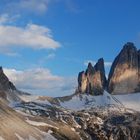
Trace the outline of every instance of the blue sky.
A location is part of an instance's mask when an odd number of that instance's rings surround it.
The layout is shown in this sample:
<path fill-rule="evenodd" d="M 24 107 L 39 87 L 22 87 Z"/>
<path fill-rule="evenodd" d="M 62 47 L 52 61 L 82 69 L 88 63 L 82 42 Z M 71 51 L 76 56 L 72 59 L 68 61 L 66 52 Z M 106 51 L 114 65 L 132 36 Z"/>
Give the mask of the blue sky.
<path fill-rule="evenodd" d="M 121 49 L 124 44 L 129 41 L 134 42 L 138 49 L 140 49 L 140 6 L 140 0 L 72 0 L 1 0 L 0 4 L 0 63 L 5 69 L 6 74 L 9 76 L 10 80 L 16 84 L 18 88 L 36 93 L 41 93 L 46 95 L 59 96 L 71 93 L 76 86 L 76 79 L 78 72 L 86 68 L 85 64 L 89 61 L 96 62 L 101 57 L 103 57 L 106 63 L 106 69 L 108 73 L 110 64 Z M 40 82 L 43 85 L 39 85 Z"/>

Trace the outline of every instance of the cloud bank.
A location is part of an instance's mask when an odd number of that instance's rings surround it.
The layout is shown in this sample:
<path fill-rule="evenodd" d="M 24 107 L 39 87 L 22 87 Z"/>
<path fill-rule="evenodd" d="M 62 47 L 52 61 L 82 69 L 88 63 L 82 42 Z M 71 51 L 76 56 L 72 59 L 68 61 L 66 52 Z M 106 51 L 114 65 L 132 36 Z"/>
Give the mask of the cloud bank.
<path fill-rule="evenodd" d="M 17 1 L 14 0 L 10 1 L 5 5 L 7 9 L 5 10 L 10 11 L 14 13 L 28 13 L 40 15 L 40 14 L 44 14 L 48 9 L 49 2 L 52 0 L 19 0 Z"/>
<path fill-rule="evenodd" d="M 2 11 L 7 13 L 14 14 L 18 14 L 16 13 L 23 15 L 33 15 L 40 16 L 44 15 L 49 11 L 47 10 L 51 10 L 52 7 L 51 6 L 55 5 L 55 6 L 60 4 L 64 5 L 64 8 L 68 11 L 72 13 L 79 13 L 81 11 L 79 7 L 79 6 L 75 0 L 10 0 L 12 1 L 4 2 L 6 3 L 0 1 L 1 6 L 2 4 L 4 5 Z"/>
<path fill-rule="evenodd" d="M 0 50 L 9 49 L 13 47 L 23 47 L 35 49 L 55 49 L 60 47 L 60 43 L 54 40 L 50 29 L 46 27 L 33 24 L 29 24 L 25 27 L 18 27 L 7 25 L 0 25 Z M 2 18 L 1 21 L 2 23 Z M 4 18 L 3 21 L 4 23 Z"/>
<path fill-rule="evenodd" d="M 15 25 L 16 21 L 19 20 L 20 16 L 21 15 L 17 15 L 11 16 L 10 15 L 6 13 L 0 15 L 0 52 L 10 56 L 15 56 L 20 55 L 17 53 L 19 48 L 29 48 L 38 50 L 43 49 L 52 49 L 54 50 L 60 47 L 61 46 L 60 42 L 56 41 L 53 36 L 52 33 L 51 29 L 50 29 L 45 26 L 37 25 L 38 24 L 29 23 L 24 26 L 19 26 Z M 54 56 L 49 56 L 52 57 Z"/>
<path fill-rule="evenodd" d="M 40 93 L 45 95 L 56 96 L 61 96 L 70 94 L 74 93 L 76 82 L 77 82 L 75 77 L 63 77 L 55 75 L 53 75 L 50 71 L 50 70 L 43 68 L 30 69 L 22 71 L 21 71 L 14 69 L 10 69 L 4 68 L 4 70 L 5 74 L 9 77 L 10 81 L 11 81 L 15 84 L 17 88 L 28 92 L 32 92 L 34 94 L 40 94 Z"/>

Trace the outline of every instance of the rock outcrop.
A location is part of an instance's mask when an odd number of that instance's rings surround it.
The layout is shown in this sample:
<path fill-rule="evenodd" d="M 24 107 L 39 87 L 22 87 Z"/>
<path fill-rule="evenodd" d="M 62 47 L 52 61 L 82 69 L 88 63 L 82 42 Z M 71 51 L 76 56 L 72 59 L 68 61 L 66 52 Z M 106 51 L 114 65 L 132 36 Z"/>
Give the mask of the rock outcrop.
<path fill-rule="evenodd" d="M 129 42 L 123 46 L 123 48 L 115 59 L 112 65 L 109 73 L 108 80 L 106 80 L 105 73 L 104 65 L 104 61 L 103 58 L 99 59 L 95 65 L 94 68 L 90 62 L 88 65 L 88 67 L 86 71 L 83 71 L 79 73 L 78 80 L 78 89 L 77 91 L 81 93 L 88 93 L 94 95 L 98 95 L 102 94 L 104 90 L 106 90 L 111 94 L 124 94 L 140 92 L 140 50 L 137 50 L 137 49 L 133 43 Z"/>
<path fill-rule="evenodd" d="M 101 59 L 99 59 L 97 63 L 96 63 L 94 67 L 93 67 L 91 63 L 89 63 L 87 68 L 86 71 L 83 71 L 79 73 L 78 78 L 78 92 L 82 93 L 86 93 L 94 95 L 98 95 L 103 94 L 104 89 L 106 85 L 106 78 L 105 76 L 104 61 L 102 57 Z"/>
<path fill-rule="evenodd" d="M 8 78 L 4 73 L 2 67 L 0 67 L 0 90 L 6 91 L 11 90 L 16 90 L 16 88 L 12 82 L 11 81 L 10 82 Z"/>
<path fill-rule="evenodd" d="M 134 45 L 133 43 L 129 42 L 125 44 L 123 48 L 119 54 L 115 59 L 113 63 L 109 74 L 108 83 L 108 89 L 109 93 L 114 94 L 123 94 L 132 93 L 140 91 L 140 51 L 137 51 L 137 49 Z"/>
<path fill-rule="evenodd" d="M 7 102 L 8 103 L 10 103 L 14 101 L 15 102 L 16 101 L 20 102 L 18 101 L 22 101 L 21 100 L 19 96 L 20 95 L 23 93 L 16 89 L 16 88 L 12 82 L 11 81 L 10 82 L 8 78 L 4 73 L 2 67 L 0 67 L 0 98 L 1 98 Z"/>

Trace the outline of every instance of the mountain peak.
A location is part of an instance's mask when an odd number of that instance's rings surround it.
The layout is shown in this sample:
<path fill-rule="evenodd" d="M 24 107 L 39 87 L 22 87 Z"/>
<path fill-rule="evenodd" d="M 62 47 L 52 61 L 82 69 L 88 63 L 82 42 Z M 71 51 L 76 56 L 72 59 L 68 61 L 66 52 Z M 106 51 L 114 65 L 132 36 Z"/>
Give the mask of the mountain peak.
<path fill-rule="evenodd" d="M 94 65 L 96 66 L 94 66 L 97 71 L 99 70 L 103 70 L 104 72 L 104 60 L 105 59 L 102 58 L 98 59 L 97 63 Z"/>
<path fill-rule="evenodd" d="M 139 60 L 140 62 L 139 56 L 139 52 L 135 46 L 134 43 L 130 42 L 129 42 L 125 44 L 123 48 L 120 52 L 118 56 L 115 59 L 113 63 L 109 74 L 108 85 L 108 89 L 110 93 L 115 94 L 128 93 L 132 93 L 137 92 L 138 88 L 139 90 L 138 84 L 139 86 L 139 75 L 140 71 Z"/>
<path fill-rule="evenodd" d="M 128 42 L 123 46 L 126 48 L 130 48 L 135 47 L 136 48 L 133 42 Z"/>
<path fill-rule="evenodd" d="M 98 63 L 104 63 L 104 59 L 103 58 L 99 58 L 98 61 Z"/>
<path fill-rule="evenodd" d="M 94 66 L 93 68 L 91 61 L 90 63 L 89 61 L 88 66 L 86 70 L 86 74 L 93 74 L 95 70 L 94 71 Z"/>
<path fill-rule="evenodd" d="M 93 67 L 91 63 L 89 63 L 85 73 L 84 71 L 83 71 L 79 73 L 78 78 L 78 92 L 82 93 L 86 93 L 94 95 L 98 95 L 103 94 L 104 86 L 106 82 L 105 73 L 104 65 L 104 61 L 102 57 L 101 59 L 99 59 L 97 63 L 96 63 L 94 67 Z"/>
<path fill-rule="evenodd" d="M 124 52 L 128 55 L 134 55 L 132 54 L 137 53 L 137 49 L 134 44 L 135 43 L 129 42 L 127 42 L 123 47 L 122 51 L 120 52 L 124 53 Z"/>
<path fill-rule="evenodd" d="M 11 90 L 16 90 L 16 88 L 12 82 L 10 81 L 9 81 L 8 77 L 4 74 L 2 66 L 0 68 L 0 90 L 8 90 L 6 91 Z"/>
<path fill-rule="evenodd" d="M 139 49 L 138 51 L 133 42 L 127 42 L 123 47 L 119 54 L 118 54 L 116 58 L 115 58 L 110 70 L 108 80 L 106 80 L 105 73 L 104 63 L 104 59 L 102 58 L 98 59 L 97 63 L 96 63 L 93 67 L 91 63 L 89 63 L 85 73 L 83 70 L 80 74 L 79 72 L 78 81 L 78 91 L 81 93 L 88 93 L 94 95 L 98 95 L 102 94 L 103 90 L 108 89 L 108 92 L 112 94 L 121 94 L 121 93 L 125 94 L 129 93 L 140 92 L 140 51 Z"/>
<path fill-rule="evenodd" d="M 90 63 L 89 61 L 88 66 L 89 69 L 93 67 L 91 61 Z"/>
<path fill-rule="evenodd" d="M 1 65 L 0 68 L 0 72 L 3 72 L 3 69 Z"/>

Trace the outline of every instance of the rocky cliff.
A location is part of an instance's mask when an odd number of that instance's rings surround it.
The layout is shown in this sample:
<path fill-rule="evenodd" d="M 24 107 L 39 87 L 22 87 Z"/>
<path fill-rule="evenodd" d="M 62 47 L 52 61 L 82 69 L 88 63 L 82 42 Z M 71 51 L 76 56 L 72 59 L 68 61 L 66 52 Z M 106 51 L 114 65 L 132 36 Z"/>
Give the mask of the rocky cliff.
<path fill-rule="evenodd" d="M 115 59 L 113 63 L 109 74 L 108 83 L 108 89 L 109 93 L 115 94 L 119 94 L 121 93 L 125 94 L 128 93 L 132 93 L 140 91 L 140 51 L 137 51 L 137 49 L 134 45 L 133 43 L 129 42 L 125 44 L 123 48 L 119 54 Z"/>
<path fill-rule="evenodd" d="M 97 63 L 96 63 L 94 67 L 93 67 L 91 63 L 89 63 L 87 68 L 86 71 L 83 71 L 79 73 L 78 78 L 78 92 L 82 93 L 86 93 L 94 95 L 98 95 L 103 94 L 104 89 L 106 84 L 106 78 L 105 76 L 104 61 L 102 57 L 101 59 L 99 59 Z"/>
<path fill-rule="evenodd" d="M 11 81 L 10 82 L 8 78 L 4 73 L 2 67 L 0 67 L 0 90 L 5 90 L 3 91 L 7 90 L 5 91 L 10 90 L 16 90 L 16 88 L 12 82 Z"/>
<path fill-rule="evenodd" d="M 24 94 L 24 92 L 22 92 L 16 89 L 16 88 L 12 82 L 11 81 L 10 82 L 8 78 L 4 73 L 2 67 L 0 67 L 0 98 L 1 98 L 8 102 L 9 103 L 13 102 L 14 100 L 14 102 L 17 101 L 21 101 L 20 97 L 18 96 Z"/>
<path fill-rule="evenodd" d="M 114 94 L 124 94 L 131 93 L 140 92 L 140 50 L 137 50 L 137 49 L 133 43 L 129 42 L 123 46 L 123 48 L 115 59 L 111 67 L 109 74 L 108 80 L 107 81 L 105 75 L 104 62 L 103 58 L 99 59 L 95 66 L 93 67 L 91 63 L 88 64 L 88 67 L 86 71 L 83 71 L 79 73 L 78 80 L 78 92 L 81 93 L 88 93 L 94 95 L 99 95 L 103 93 L 103 91 L 107 89 L 109 93 Z"/>

